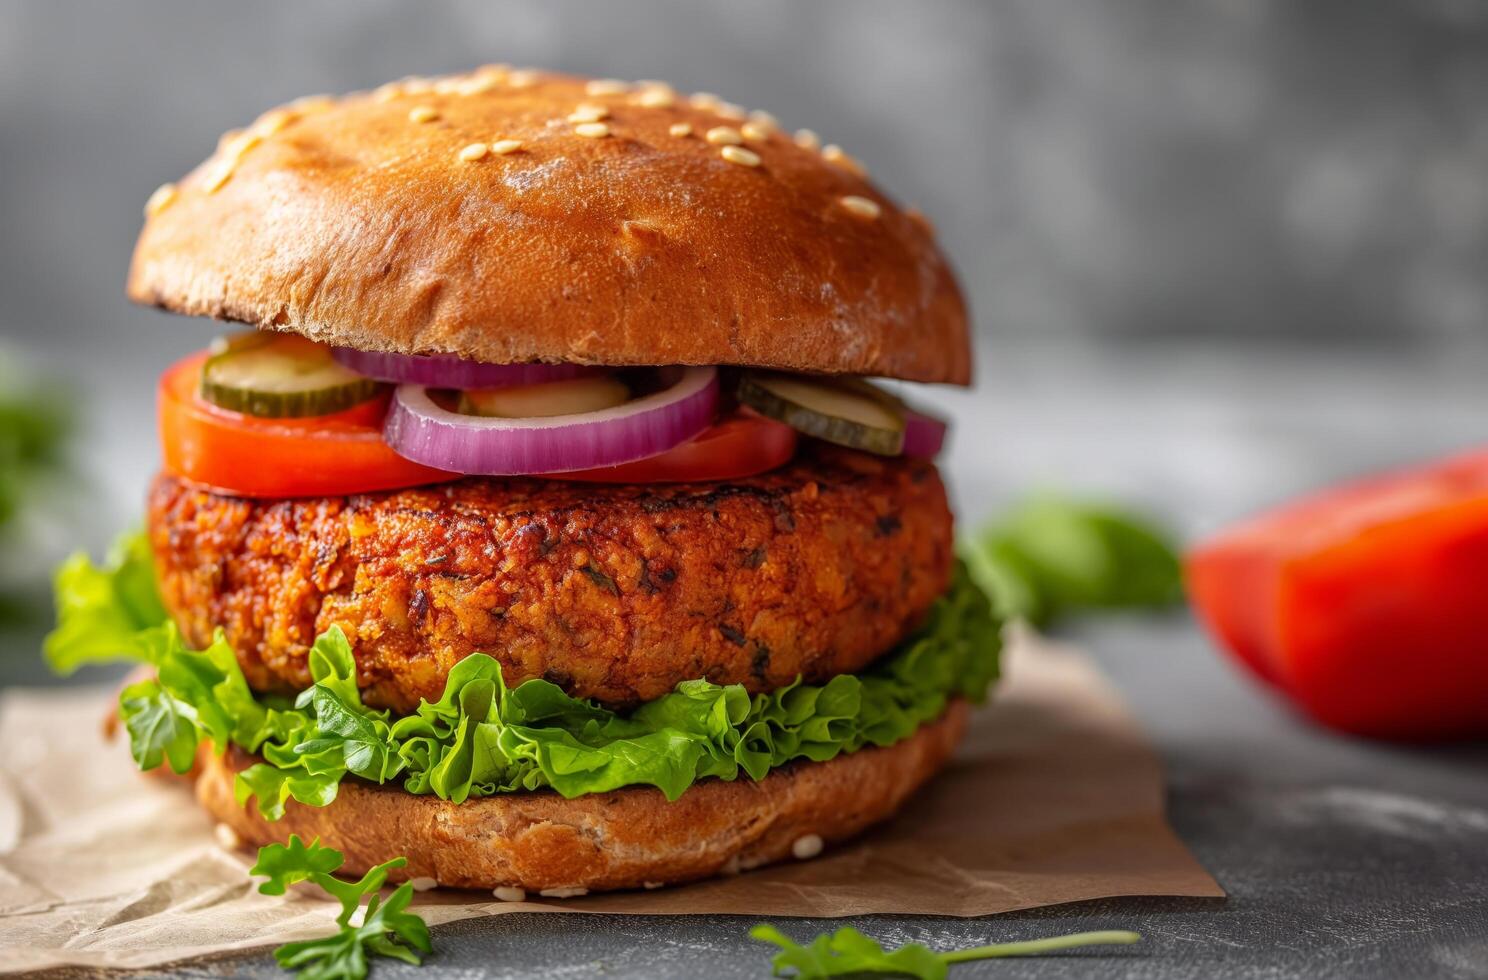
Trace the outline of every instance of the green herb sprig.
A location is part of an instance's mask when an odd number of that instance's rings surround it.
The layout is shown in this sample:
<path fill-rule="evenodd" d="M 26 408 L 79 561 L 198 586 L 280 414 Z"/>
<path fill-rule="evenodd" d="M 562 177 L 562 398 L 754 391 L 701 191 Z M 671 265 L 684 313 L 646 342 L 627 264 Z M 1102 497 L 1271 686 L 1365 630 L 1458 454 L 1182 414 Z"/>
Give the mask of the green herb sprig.
<path fill-rule="evenodd" d="M 384 903 L 378 893 L 386 881 L 389 870 L 407 864 L 402 856 L 371 868 L 358 882 L 344 881 L 333 874 L 344 862 L 344 854 L 315 840 L 307 845 L 296 835 L 291 835 L 288 844 L 271 844 L 260 849 L 258 859 L 250 874 L 268 879 L 258 889 L 263 894 L 282 895 L 290 885 L 304 881 L 313 882 L 340 902 L 343 911 L 337 918 L 338 932 L 326 937 L 281 945 L 273 955 L 284 969 L 296 971 L 301 980 L 361 980 L 369 974 L 368 955 L 391 957 L 418 966 L 433 947 L 427 925 L 417 914 L 406 911 L 414 892 L 411 883 L 401 884 Z M 352 918 L 369 895 L 360 924 L 352 925 Z"/>
<path fill-rule="evenodd" d="M 1027 941 L 992 944 L 938 954 L 921 944 L 912 943 L 890 951 L 852 927 L 844 927 L 832 933 L 818 935 L 809 945 L 801 946 L 770 924 L 758 924 L 749 932 L 753 938 L 777 946 L 782 950 L 771 959 L 775 975 L 792 977 L 796 980 L 822 980 L 826 978 L 865 974 L 886 974 L 924 980 L 944 980 L 951 964 L 985 959 L 1037 955 L 1086 946 L 1136 943 L 1142 938 L 1138 933 L 1126 931 L 1093 931 Z"/>

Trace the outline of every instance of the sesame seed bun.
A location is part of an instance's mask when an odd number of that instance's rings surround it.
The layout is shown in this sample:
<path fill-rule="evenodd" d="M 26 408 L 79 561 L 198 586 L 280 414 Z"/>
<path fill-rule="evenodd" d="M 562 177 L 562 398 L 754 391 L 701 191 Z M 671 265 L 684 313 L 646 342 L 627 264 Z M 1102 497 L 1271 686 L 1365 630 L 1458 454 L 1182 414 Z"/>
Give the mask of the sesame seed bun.
<path fill-rule="evenodd" d="M 881 194 L 852 157 L 804 132 L 792 138 L 763 113 L 751 114 L 711 96 L 686 97 L 654 82 L 632 85 L 493 68 L 463 76 L 398 83 L 340 99 L 314 98 L 268 112 L 243 131 L 227 134 L 215 154 L 179 183 L 152 194 L 127 285 L 131 299 L 171 310 L 297 332 L 328 343 L 381 352 L 448 353 L 497 364 L 536 361 L 616 365 L 727 364 L 965 384 L 971 376 L 966 314 L 955 279 L 925 220 Z"/>
<path fill-rule="evenodd" d="M 294 833 L 345 852 L 344 872 L 356 875 L 399 854 L 409 858 L 406 866 L 392 872 L 392 879 L 433 878 L 443 886 L 469 888 L 520 887 L 533 894 L 552 889 L 611 890 L 690 881 L 798 857 L 812 857 L 822 844 L 841 841 L 890 816 L 947 761 L 966 728 L 967 704 L 957 699 L 941 718 L 891 747 L 865 749 L 824 762 L 797 762 L 772 772 L 762 780 L 702 780 L 669 804 L 658 789 L 638 787 L 568 799 L 550 791 L 524 792 L 468 800 L 460 804 L 351 780 L 342 783 L 336 800 L 323 808 L 288 802 L 283 819 L 272 823 L 234 801 L 233 779 L 255 759 L 235 748 L 222 757 L 203 750 L 198 760 L 196 795 L 208 812 L 253 847 L 286 840 Z"/>

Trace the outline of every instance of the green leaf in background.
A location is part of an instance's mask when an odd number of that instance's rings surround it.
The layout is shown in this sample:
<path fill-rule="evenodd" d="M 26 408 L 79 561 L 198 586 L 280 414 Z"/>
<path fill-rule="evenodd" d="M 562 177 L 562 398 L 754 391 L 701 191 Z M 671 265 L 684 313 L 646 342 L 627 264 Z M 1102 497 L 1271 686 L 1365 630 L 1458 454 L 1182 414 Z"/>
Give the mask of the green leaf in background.
<path fill-rule="evenodd" d="M 34 479 L 48 472 L 61 470 L 61 448 L 72 422 L 66 403 L 54 395 L 48 396 L 40 386 L 25 386 L 20 392 L 0 391 L 0 528 L 4 527 L 17 513 Z"/>
<path fill-rule="evenodd" d="M 1181 569 L 1176 545 L 1169 534 L 1145 518 L 1122 509 L 1042 496 L 1023 503 L 964 542 L 963 557 L 977 582 L 992 596 L 999 615 L 1008 618 L 1022 618 L 1040 627 L 1066 615 L 1088 610 L 1163 607 L 1182 600 Z"/>
<path fill-rule="evenodd" d="M 819 935 L 808 945 L 802 946 L 769 924 L 758 924 L 750 932 L 752 938 L 775 945 L 782 950 L 771 959 L 774 975 L 801 980 L 822 980 L 832 977 L 879 974 L 913 978 L 917 980 L 944 980 L 951 965 L 975 960 L 1035 955 L 1094 945 L 1127 945 L 1140 941 L 1141 936 L 1135 932 L 1121 931 L 1087 932 L 1036 940 L 995 944 L 937 954 L 923 945 L 911 943 L 890 951 L 852 927 L 843 927 L 832 933 Z"/>
<path fill-rule="evenodd" d="M 270 895 L 282 895 L 290 885 L 309 880 L 337 899 L 343 908 L 336 920 L 339 932 L 323 938 L 285 944 L 275 950 L 275 958 L 284 969 L 296 970 L 302 980 L 360 980 L 368 974 L 367 953 L 394 958 L 415 965 L 421 965 L 421 955 L 433 951 L 427 924 L 417 915 L 406 911 L 414 892 L 410 883 L 404 883 L 383 903 L 378 895 L 392 869 L 404 866 L 407 860 L 400 856 L 370 869 L 358 882 L 337 879 L 333 873 L 344 864 L 344 854 L 315 840 L 307 844 L 297 835 L 291 835 L 287 844 L 271 844 L 261 848 L 250 874 L 267 878 L 258 891 Z M 369 895 L 360 926 L 350 921 Z"/>
<path fill-rule="evenodd" d="M 255 797 L 265 818 L 279 819 L 289 799 L 313 806 L 327 805 L 347 775 L 378 783 L 400 778 L 406 791 L 454 800 L 549 787 L 567 797 L 651 784 L 673 800 L 700 778 L 759 778 L 794 759 L 821 761 L 868 746 L 891 746 L 942 715 L 953 696 L 981 702 L 999 673 L 1000 627 L 987 599 L 961 567 L 917 634 L 861 674 L 837 676 L 824 685 L 795 684 L 753 697 L 740 685 L 722 686 L 695 679 L 625 715 L 568 695 L 551 683 L 536 679 L 508 688 L 496 659 L 473 653 L 451 668 L 441 697 L 396 720 L 361 702 L 350 643 L 337 626 L 317 637 L 308 659 L 313 683 L 290 706 L 254 696 L 221 632 L 206 650 L 188 649 L 152 591 L 142 595 L 135 587 L 151 583 L 148 546 L 138 534 L 102 570 L 76 557 L 57 575 L 59 625 L 47 642 L 48 657 L 61 670 L 98 659 L 132 659 L 155 667 L 156 679 L 132 686 L 120 704 L 137 762 L 148 768 L 167 762 L 179 769 L 205 740 L 222 752 L 231 743 L 263 759 L 237 776 L 235 791 L 240 805 Z M 155 609 L 161 619 L 141 623 Z"/>
<path fill-rule="evenodd" d="M 40 618 L 35 586 L 39 586 L 34 548 L 24 534 L 27 528 L 26 512 L 33 509 L 45 510 L 53 518 L 58 517 L 57 504 L 78 481 L 66 474 L 64 447 L 73 426 L 73 407 L 61 385 L 26 373 L 0 349 L 0 628 L 38 625 Z"/>

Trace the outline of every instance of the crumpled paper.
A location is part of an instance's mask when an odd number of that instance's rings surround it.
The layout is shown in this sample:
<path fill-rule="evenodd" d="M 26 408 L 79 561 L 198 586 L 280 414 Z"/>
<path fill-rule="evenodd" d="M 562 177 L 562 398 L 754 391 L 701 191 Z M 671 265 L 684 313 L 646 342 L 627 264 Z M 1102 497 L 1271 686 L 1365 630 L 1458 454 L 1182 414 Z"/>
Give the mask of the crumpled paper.
<path fill-rule="evenodd" d="M 836 917 L 880 912 L 972 916 L 1112 896 L 1224 896 L 1165 823 L 1161 766 L 1116 695 L 1085 656 L 1023 633 L 1010 646 L 994 703 L 977 715 L 954 762 L 892 822 L 815 858 L 678 888 L 512 903 L 493 901 L 482 893 L 439 890 L 420 894 L 413 905 L 431 925 L 512 911 Z M 61 966 L 146 967 L 208 954 L 271 945 L 330 933 L 338 906 L 305 885 L 282 897 L 261 896 L 246 872 L 253 855 L 223 849 L 185 787 L 139 776 L 120 742 L 105 743 L 101 724 L 113 692 L 20 690 L 0 695 L 0 929 L 0 973 Z"/>

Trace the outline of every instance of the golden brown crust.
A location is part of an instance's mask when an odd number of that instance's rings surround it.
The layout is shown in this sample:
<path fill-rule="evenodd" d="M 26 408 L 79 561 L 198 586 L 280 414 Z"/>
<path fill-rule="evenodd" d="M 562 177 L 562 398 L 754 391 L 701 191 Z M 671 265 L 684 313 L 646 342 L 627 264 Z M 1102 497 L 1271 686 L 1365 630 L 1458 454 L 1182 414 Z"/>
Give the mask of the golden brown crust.
<path fill-rule="evenodd" d="M 491 362 L 559 361 L 615 365 L 734 364 L 966 384 L 971 376 L 966 314 L 955 279 L 927 224 L 880 193 L 850 159 L 833 162 L 775 129 L 745 137 L 743 147 L 759 156 L 760 166 L 732 164 L 703 135 L 715 126 L 742 127 L 729 108 L 698 107 L 679 94 L 672 105 L 642 104 L 656 88 L 589 95 L 584 79 L 546 74 L 522 88 L 501 70 L 444 79 L 430 92 L 427 83 L 273 110 L 224 144 L 173 191 L 157 196 L 137 245 L 127 287 L 131 299 L 182 313 L 238 320 L 362 349 L 408 353 L 451 353 Z M 583 103 L 604 107 L 609 137 L 585 138 L 567 118 Z M 502 139 L 520 139 L 520 150 L 462 161 L 461 149 Z M 417 123 L 410 114 L 426 107 L 438 117 Z M 678 123 L 692 127 L 687 137 L 671 134 Z"/>
<path fill-rule="evenodd" d="M 438 700 L 452 664 L 476 651 L 499 659 L 508 684 L 543 676 L 577 696 L 623 706 L 660 697 L 681 681 L 702 677 L 763 692 L 802 676 L 810 683 L 860 669 L 904 639 L 948 586 L 953 560 L 952 517 L 934 464 L 814 446 L 777 471 L 722 483 L 610 487 L 532 479 L 468 479 L 431 487 L 342 498 L 256 501 L 225 497 L 162 476 L 150 494 L 149 525 L 163 599 L 189 643 L 202 647 L 223 627 L 254 689 L 296 692 L 309 685 L 307 654 L 314 636 L 338 624 L 351 639 L 366 702 L 408 712 L 423 698 Z"/>
<path fill-rule="evenodd" d="M 678 883 L 768 864 L 791 856 L 793 843 L 812 834 L 829 843 L 841 841 L 890 816 L 947 761 L 964 731 L 968 705 L 957 699 L 940 720 L 922 727 L 911 737 L 887 748 L 869 748 L 822 763 L 800 762 L 778 769 L 757 783 L 743 776 L 734 782 L 700 781 L 670 804 L 658 790 L 642 786 L 568 800 L 548 790 L 495 796 L 455 803 L 347 780 L 332 805 L 316 808 L 288 802 L 284 818 L 272 823 L 234 801 L 233 776 L 254 759 L 236 749 L 222 758 L 205 752 L 195 792 L 205 809 L 253 846 L 286 841 L 291 832 L 345 852 L 345 873 L 356 875 L 399 854 L 408 857 L 408 866 L 393 872 L 393 879 L 428 877 L 446 886 L 488 889 L 515 885 L 535 894 L 543 889 L 580 888 L 595 891 L 640 887 L 647 883 Z"/>

